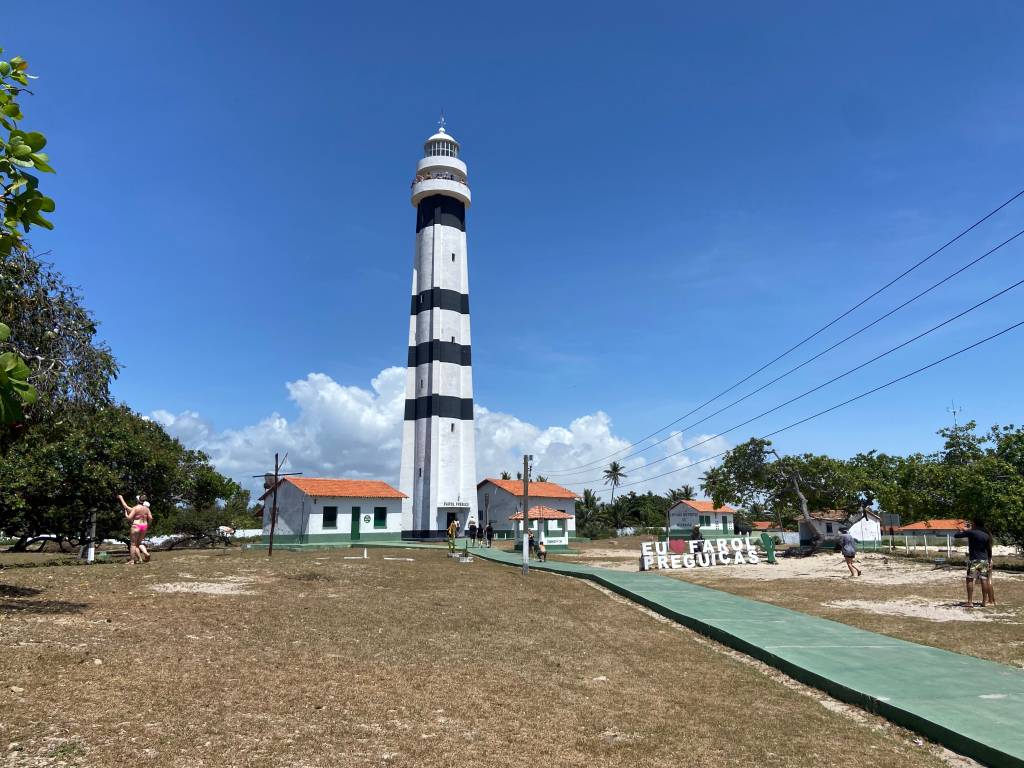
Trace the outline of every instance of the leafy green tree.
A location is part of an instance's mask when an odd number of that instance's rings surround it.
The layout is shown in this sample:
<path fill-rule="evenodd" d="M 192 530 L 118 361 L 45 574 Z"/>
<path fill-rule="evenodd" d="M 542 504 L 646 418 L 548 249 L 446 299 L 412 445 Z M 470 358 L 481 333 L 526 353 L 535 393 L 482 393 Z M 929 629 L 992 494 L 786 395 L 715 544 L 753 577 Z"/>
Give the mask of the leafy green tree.
<path fill-rule="evenodd" d="M 17 250 L 28 250 L 24 237 L 34 224 L 52 230 L 53 224 L 42 215 L 56 210 L 54 201 L 39 190 L 39 178 L 32 172 L 53 173 L 48 156 L 42 152 L 47 142 L 43 134 L 35 131 L 25 132 L 19 125 L 24 118 L 19 98 L 27 89 L 30 78 L 27 61 L 17 56 L 9 60 L 0 60 L 0 123 L 6 135 L 0 135 L 0 201 L 4 214 L 0 222 L 0 260 Z"/>
<path fill-rule="evenodd" d="M 24 417 L 23 407 L 36 402 L 37 393 L 34 387 L 28 382 L 30 371 L 23 359 L 14 352 L 2 352 L 0 356 L 0 425 L 10 424 L 21 421 Z M 0 322 L 0 343 L 7 341 L 10 336 L 10 327 Z"/>
<path fill-rule="evenodd" d="M 502 471 L 500 474 L 500 479 L 505 480 L 510 480 L 512 479 L 511 474 L 510 472 L 506 471 Z"/>
<path fill-rule="evenodd" d="M 614 505 L 615 490 L 627 476 L 624 470 L 623 465 L 616 461 L 612 461 L 603 473 L 604 479 L 604 483 L 611 486 L 611 504 Z"/>
<path fill-rule="evenodd" d="M 577 531 L 582 535 L 591 538 L 601 538 L 611 533 L 598 496 L 592 489 L 584 489 L 582 498 L 577 501 L 575 506 Z"/>
<path fill-rule="evenodd" d="M 189 499 L 207 502 L 214 487 L 229 495 L 237 492 L 238 486 L 225 478 L 217 478 L 203 453 L 188 450 L 156 424 L 123 406 L 75 410 L 59 421 L 47 421 L 30 424 L 23 439 L 16 441 L 0 461 L 0 529 L 20 540 L 17 546 L 24 547 L 31 538 L 48 533 L 64 539 L 80 539 L 94 511 L 97 517 L 97 533 L 100 538 L 123 536 L 128 532 L 116 498 L 119 492 L 130 498 L 144 492 L 149 498 L 156 523 L 189 505 Z"/>

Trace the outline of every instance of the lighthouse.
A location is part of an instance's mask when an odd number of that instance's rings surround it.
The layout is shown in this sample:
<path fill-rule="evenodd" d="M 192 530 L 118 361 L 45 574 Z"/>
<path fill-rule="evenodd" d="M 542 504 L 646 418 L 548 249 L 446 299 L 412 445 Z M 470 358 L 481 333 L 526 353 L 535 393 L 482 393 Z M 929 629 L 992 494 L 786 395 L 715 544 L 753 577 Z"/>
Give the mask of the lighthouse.
<path fill-rule="evenodd" d="M 428 138 L 412 184 L 411 204 L 417 209 L 400 482 L 400 489 L 407 497 L 403 502 L 402 526 L 404 538 L 428 538 L 441 536 L 454 518 L 464 528 L 469 520 L 478 520 L 477 507 L 466 223 L 466 211 L 471 201 L 466 165 L 460 157 L 460 144 L 446 131 L 443 117 L 438 132 Z"/>

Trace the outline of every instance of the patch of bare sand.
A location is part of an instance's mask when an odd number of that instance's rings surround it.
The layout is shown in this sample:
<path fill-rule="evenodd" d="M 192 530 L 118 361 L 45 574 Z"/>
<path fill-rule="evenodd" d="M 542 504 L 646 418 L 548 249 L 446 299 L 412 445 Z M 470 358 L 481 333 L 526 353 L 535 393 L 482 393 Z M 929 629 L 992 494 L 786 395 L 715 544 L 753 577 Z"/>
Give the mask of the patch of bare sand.
<path fill-rule="evenodd" d="M 150 585 L 151 590 L 164 593 L 192 593 L 222 595 L 250 595 L 256 593 L 252 590 L 246 588 L 256 580 L 250 577 L 231 576 L 218 579 L 214 581 L 193 581 L 169 582 Z M 185 576 L 188 574 L 179 574 Z"/>
<path fill-rule="evenodd" d="M 827 607 L 865 611 L 877 614 L 924 619 L 935 622 L 967 621 L 972 622 L 989 622 L 1011 618 L 1014 614 L 978 608 L 969 610 L 960 604 L 927 599 L 921 597 L 911 596 L 904 599 L 877 601 L 853 599 L 831 601 L 821 604 Z"/>
<path fill-rule="evenodd" d="M 822 553 L 814 556 L 799 558 L 778 558 L 775 566 L 763 561 L 756 565 L 732 565 L 672 572 L 691 574 L 714 578 L 736 578 L 758 581 L 769 581 L 781 579 L 803 579 L 814 580 L 851 579 L 843 558 L 837 553 Z M 855 578 L 859 582 L 882 585 L 908 585 L 938 583 L 952 583 L 963 580 L 963 571 L 958 567 L 947 570 L 878 553 L 858 554 L 855 564 L 862 572 L 862 576 Z M 1018 574 L 999 572 L 997 580 L 1014 580 L 1022 577 Z"/>

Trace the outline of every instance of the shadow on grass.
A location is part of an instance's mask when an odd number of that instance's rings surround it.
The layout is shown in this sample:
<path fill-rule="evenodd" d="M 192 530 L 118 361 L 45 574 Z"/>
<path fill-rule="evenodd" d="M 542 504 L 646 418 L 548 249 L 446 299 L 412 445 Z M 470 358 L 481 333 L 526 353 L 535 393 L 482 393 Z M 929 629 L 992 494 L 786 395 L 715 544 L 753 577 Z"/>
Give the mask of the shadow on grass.
<path fill-rule="evenodd" d="M 59 600 L 26 600 L 9 599 L 0 601 L 0 613 L 62 614 L 67 613 L 79 613 L 90 606 L 86 603 L 82 603 Z M 0 597 L 14 598 L 25 597 L 37 594 L 42 590 L 27 588 L 13 588 L 0 585 Z M 6 590 L 16 589 L 19 594 L 11 594 Z"/>
<path fill-rule="evenodd" d="M 39 594 L 43 591 L 37 588 L 0 584 L 0 598 L 18 598 L 35 596 Z"/>

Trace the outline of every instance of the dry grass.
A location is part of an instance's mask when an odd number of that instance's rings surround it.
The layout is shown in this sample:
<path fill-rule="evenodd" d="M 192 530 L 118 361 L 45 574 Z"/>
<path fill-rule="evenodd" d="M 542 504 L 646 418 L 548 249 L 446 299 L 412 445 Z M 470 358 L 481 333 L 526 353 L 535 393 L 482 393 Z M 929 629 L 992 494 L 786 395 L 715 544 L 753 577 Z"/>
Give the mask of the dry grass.
<path fill-rule="evenodd" d="M 150 565 L 12 569 L 0 573 L 0 646 L 4 658 L 0 691 L 0 748 L 8 766 L 371 766 L 503 766 L 522 763 L 552 766 L 704 766 L 943 765 L 930 747 L 917 747 L 904 731 L 845 716 L 723 654 L 707 641 L 658 621 L 573 580 L 535 571 L 526 581 L 514 569 L 484 562 L 460 566 L 434 551 L 372 552 L 368 561 L 343 560 L 345 552 L 260 554 L 236 551 L 159 553 Z M 166 584 L 196 584 L 192 590 L 157 591 Z M 411 555 L 416 561 L 383 561 L 383 555 Z"/>

